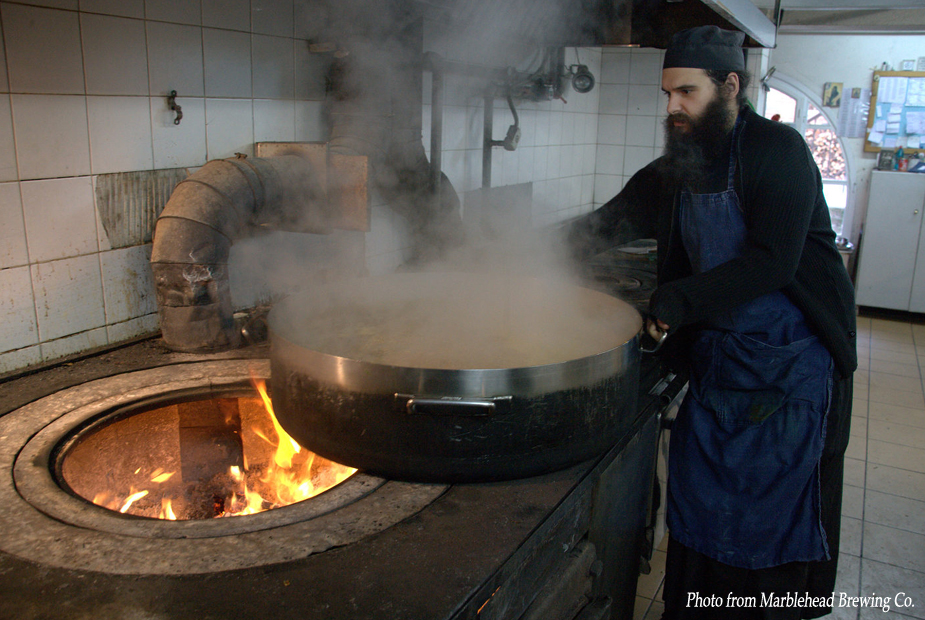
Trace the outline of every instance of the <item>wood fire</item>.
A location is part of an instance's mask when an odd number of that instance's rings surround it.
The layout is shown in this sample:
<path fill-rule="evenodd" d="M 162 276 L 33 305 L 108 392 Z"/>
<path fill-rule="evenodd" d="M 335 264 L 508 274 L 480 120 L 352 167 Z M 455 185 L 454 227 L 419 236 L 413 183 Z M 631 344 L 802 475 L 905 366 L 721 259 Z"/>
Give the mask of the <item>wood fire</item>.
<path fill-rule="evenodd" d="M 257 395 L 232 398 L 214 398 L 168 405 L 121 419 L 92 434 L 72 449 L 65 460 L 62 472 L 71 489 L 96 504 L 127 515 L 170 520 L 204 519 L 254 514 L 308 499 L 338 484 L 353 474 L 355 469 L 332 462 L 304 449 L 288 435 L 275 418 L 271 401 L 263 380 L 253 380 Z"/>

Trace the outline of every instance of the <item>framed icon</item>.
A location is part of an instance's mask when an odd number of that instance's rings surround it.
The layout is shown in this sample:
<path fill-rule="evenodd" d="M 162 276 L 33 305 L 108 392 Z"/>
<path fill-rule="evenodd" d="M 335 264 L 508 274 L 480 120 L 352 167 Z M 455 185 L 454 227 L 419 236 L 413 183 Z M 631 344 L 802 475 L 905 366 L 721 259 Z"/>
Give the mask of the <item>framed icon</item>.
<path fill-rule="evenodd" d="M 843 87 L 843 83 L 827 82 L 824 86 L 823 105 L 827 107 L 839 107 L 841 99 Z"/>

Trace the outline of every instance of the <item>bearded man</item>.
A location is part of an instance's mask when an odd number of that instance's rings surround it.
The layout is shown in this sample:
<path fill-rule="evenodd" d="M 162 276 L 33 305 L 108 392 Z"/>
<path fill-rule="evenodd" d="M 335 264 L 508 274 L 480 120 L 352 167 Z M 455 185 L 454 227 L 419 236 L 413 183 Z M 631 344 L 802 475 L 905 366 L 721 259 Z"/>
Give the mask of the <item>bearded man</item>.
<path fill-rule="evenodd" d="M 749 79 L 741 46 L 745 35 L 709 26 L 676 33 L 664 57 L 662 89 L 667 97 L 666 154 L 633 176 L 618 196 L 569 227 L 569 241 L 580 257 L 640 238 L 658 239 L 658 287 L 650 301 L 647 331 L 657 340 L 669 335 L 663 350 L 689 374 L 689 389 L 670 433 L 668 493 L 668 556 L 664 591 L 665 619 L 685 618 L 815 618 L 829 613 L 838 556 L 844 453 L 848 443 L 853 373 L 857 365 L 854 290 L 837 251 L 819 172 L 803 138 L 790 127 L 760 117 L 748 105 L 743 94 Z M 717 595 L 724 605 L 705 608 L 697 602 Z M 731 607 L 729 595 L 750 603 L 752 607 Z"/>

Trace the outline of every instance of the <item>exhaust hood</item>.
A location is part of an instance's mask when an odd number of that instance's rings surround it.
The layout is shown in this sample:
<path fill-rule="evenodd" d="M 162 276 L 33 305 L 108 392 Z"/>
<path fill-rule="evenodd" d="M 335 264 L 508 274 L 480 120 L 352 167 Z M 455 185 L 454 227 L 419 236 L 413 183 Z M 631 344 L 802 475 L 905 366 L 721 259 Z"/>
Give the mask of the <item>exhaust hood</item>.
<path fill-rule="evenodd" d="M 526 43 L 550 46 L 582 46 L 631 45 L 645 47 L 665 48 L 674 32 L 701 25 L 715 25 L 722 28 L 741 31 L 746 34 L 745 47 L 774 47 L 776 43 L 776 25 L 749 0 L 504 0 L 415 0 L 429 16 L 452 27 L 468 29 L 503 28 L 508 36 Z"/>

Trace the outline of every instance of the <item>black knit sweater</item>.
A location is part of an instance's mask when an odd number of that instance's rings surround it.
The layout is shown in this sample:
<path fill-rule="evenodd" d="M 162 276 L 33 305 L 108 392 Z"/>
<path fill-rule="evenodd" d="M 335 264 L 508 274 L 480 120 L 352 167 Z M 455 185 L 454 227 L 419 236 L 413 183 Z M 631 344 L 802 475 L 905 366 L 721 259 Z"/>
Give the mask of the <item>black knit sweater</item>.
<path fill-rule="evenodd" d="M 722 311 L 780 289 L 802 311 L 811 328 L 829 350 L 841 375 L 846 377 L 857 368 L 854 290 L 837 250 L 823 191 L 820 173 L 803 138 L 791 127 L 761 117 L 746 107 L 739 113 L 745 124 L 735 145 L 737 162 L 735 187 L 745 214 L 747 242 L 740 256 L 704 273 L 694 275 L 680 237 L 678 221 L 679 191 L 659 174 L 658 159 L 634 175 L 619 194 L 596 211 L 575 221 L 569 228 L 569 242 L 579 256 L 592 254 L 640 238 L 658 239 L 658 287 L 650 301 L 650 314 L 671 326 L 671 331 L 715 317 Z"/>

